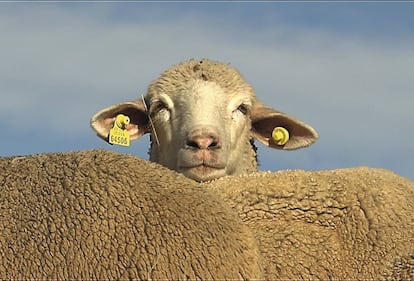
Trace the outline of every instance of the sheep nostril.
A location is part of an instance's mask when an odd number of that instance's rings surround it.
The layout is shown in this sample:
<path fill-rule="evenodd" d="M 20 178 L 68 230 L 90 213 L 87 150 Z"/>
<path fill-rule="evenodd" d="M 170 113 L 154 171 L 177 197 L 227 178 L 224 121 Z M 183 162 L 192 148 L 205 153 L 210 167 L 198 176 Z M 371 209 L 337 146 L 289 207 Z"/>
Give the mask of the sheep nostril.
<path fill-rule="evenodd" d="M 195 148 L 199 149 L 200 148 L 199 144 L 195 141 L 191 140 L 187 140 L 186 145 L 191 148 Z"/>
<path fill-rule="evenodd" d="M 209 146 L 208 144 L 208 148 L 214 148 L 212 149 L 216 148 L 219 148 L 219 143 L 215 140 L 213 140 Z"/>

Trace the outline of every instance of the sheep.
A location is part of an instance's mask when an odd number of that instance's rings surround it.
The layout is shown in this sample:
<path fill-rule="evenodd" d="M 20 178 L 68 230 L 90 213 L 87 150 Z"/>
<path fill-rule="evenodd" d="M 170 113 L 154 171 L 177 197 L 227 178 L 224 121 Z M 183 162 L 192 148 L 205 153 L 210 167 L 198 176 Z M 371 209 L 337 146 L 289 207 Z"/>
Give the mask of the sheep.
<path fill-rule="evenodd" d="M 125 279 L 254 279 L 262 278 L 257 245 L 251 232 L 225 203 L 213 193 L 197 185 L 194 181 L 154 163 L 142 160 L 137 157 L 99 149 L 87 151 L 45 154 L 0 158 L 0 279 L 108 280 Z"/>
<path fill-rule="evenodd" d="M 45 154 L 29 156 L 0 158 L 0 279 L 238 279 L 242 278 L 291 279 L 414 279 L 414 183 L 387 170 L 363 167 L 325 171 L 301 171 L 257 172 L 247 175 L 227 176 L 208 183 L 197 183 L 176 172 L 134 156 L 101 150 Z"/>
<path fill-rule="evenodd" d="M 318 134 L 312 127 L 291 116 L 266 106 L 257 99 L 253 89 L 236 69 L 227 64 L 206 59 L 198 60 L 192 59 L 173 66 L 168 69 L 156 80 L 149 85 L 146 95 L 134 101 L 121 103 L 104 108 L 93 115 L 90 124 L 99 137 L 109 142 L 109 134 L 117 116 L 121 114 L 129 117 L 130 123 L 124 125 L 132 141 L 147 133 L 151 135 L 150 160 L 165 166 L 199 182 L 208 181 L 227 175 L 237 175 L 257 171 L 257 163 L 255 139 L 272 148 L 290 150 L 309 146 L 318 139 Z M 279 143 L 272 138 L 272 133 L 275 126 L 286 129 L 290 137 L 286 142 Z"/>
<path fill-rule="evenodd" d="M 253 231 L 258 242 L 265 278 L 272 280 L 304 279 L 381 280 L 414 280 L 414 182 L 399 176 L 390 171 L 364 167 L 323 171 L 306 171 L 298 170 L 271 172 L 258 172 L 243 176 L 223 177 L 210 183 L 205 183 L 204 187 L 215 192 L 234 209 L 238 211 L 240 217 Z"/>

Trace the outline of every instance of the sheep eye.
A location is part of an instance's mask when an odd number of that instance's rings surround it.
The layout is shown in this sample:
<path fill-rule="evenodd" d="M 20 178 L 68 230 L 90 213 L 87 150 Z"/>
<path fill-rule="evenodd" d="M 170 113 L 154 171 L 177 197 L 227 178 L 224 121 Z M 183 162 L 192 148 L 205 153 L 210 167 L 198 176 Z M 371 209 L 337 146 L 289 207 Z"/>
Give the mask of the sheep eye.
<path fill-rule="evenodd" d="M 247 115 L 248 111 L 248 107 L 244 104 L 242 104 L 236 109 L 242 113 L 242 114 Z"/>
<path fill-rule="evenodd" d="M 152 115 L 157 113 L 165 109 L 167 109 L 167 107 L 163 102 L 159 101 L 158 101 L 154 103 L 150 106 L 150 114 Z"/>

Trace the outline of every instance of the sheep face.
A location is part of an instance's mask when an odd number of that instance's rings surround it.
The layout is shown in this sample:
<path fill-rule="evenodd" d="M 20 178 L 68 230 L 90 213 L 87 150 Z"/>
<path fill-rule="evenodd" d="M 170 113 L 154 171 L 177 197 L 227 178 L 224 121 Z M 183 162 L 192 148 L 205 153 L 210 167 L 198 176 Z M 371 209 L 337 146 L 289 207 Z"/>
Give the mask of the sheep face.
<path fill-rule="evenodd" d="M 237 92 L 228 92 L 215 82 L 193 79 L 182 89 L 175 89 L 171 92 L 155 91 L 156 86 L 151 89 L 150 93 L 147 97 L 151 119 L 153 123 L 153 137 L 157 136 L 158 140 L 153 139 L 150 151 L 150 160 L 160 163 L 189 177 L 198 181 L 205 181 L 231 174 L 239 174 L 253 168 L 251 163 L 255 156 L 249 141 L 251 137 L 250 122 L 247 111 L 252 107 L 253 97 L 251 91 Z M 249 161 L 249 165 L 243 164 L 244 161 Z"/>
<path fill-rule="evenodd" d="M 317 139 L 317 133 L 309 126 L 294 118 L 265 106 L 258 101 L 252 88 L 242 77 L 238 71 L 228 65 L 208 60 L 191 60 L 172 67 L 163 73 L 160 78 L 151 83 L 145 98 L 112 106 L 100 111 L 92 117 L 91 124 L 100 137 L 107 140 L 109 131 L 117 115 L 121 113 L 129 116 L 131 121 L 127 128 L 131 135 L 131 139 L 135 139 L 146 133 L 151 133 L 150 160 L 182 173 L 188 177 L 198 181 L 207 181 L 227 175 L 233 175 L 252 172 L 257 170 L 256 150 L 253 144 L 253 137 L 268 146 L 281 149 L 295 149 L 309 145 Z M 271 138 L 273 127 L 283 126 L 289 131 L 290 139 L 286 144 L 279 146 Z"/>

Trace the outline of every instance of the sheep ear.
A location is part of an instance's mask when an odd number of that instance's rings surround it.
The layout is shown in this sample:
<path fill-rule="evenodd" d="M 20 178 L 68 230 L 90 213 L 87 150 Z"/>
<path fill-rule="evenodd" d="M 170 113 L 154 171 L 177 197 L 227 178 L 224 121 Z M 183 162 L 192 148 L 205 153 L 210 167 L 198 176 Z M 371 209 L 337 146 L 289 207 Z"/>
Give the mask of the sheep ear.
<path fill-rule="evenodd" d="M 253 136 L 258 140 L 267 146 L 274 148 L 288 150 L 296 149 L 308 146 L 315 142 L 318 138 L 317 132 L 310 126 L 286 114 L 265 106 L 258 101 L 253 107 L 251 111 L 251 115 Z M 277 145 L 272 138 L 272 132 L 275 127 L 284 127 L 289 133 L 289 141 L 283 145 Z"/>
<path fill-rule="evenodd" d="M 115 119 L 118 114 L 124 114 L 130 118 L 130 124 L 126 126 L 126 128 L 130 135 L 131 140 L 137 139 L 143 135 L 149 132 L 149 121 L 148 116 L 146 112 L 145 106 L 142 100 L 138 100 L 130 102 L 126 102 L 114 105 L 101 110 L 94 115 L 91 119 L 90 124 L 92 128 L 96 131 L 98 136 L 108 142 L 108 138 L 110 130 L 113 126 Z"/>

